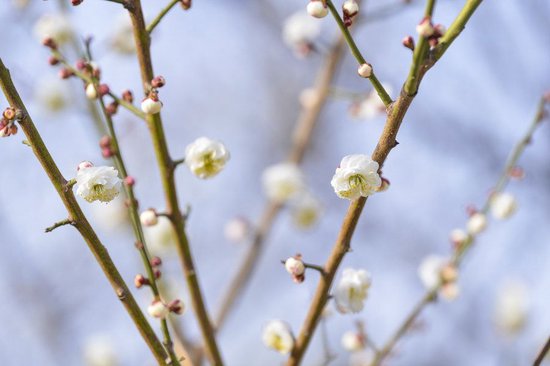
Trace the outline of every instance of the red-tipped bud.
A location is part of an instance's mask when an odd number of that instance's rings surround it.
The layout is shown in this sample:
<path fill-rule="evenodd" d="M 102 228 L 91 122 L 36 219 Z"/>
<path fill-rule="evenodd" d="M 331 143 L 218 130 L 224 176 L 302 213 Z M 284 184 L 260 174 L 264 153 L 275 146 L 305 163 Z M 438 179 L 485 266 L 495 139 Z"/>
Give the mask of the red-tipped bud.
<path fill-rule="evenodd" d="M 192 0 L 181 0 L 181 2 L 180 2 L 183 9 L 186 10 L 190 9 L 192 4 Z"/>
<path fill-rule="evenodd" d="M 124 184 L 130 187 L 134 186 L 135 184 L 135 178 L 134 178 L 131 176 L 126 176 L 128 177 L 124 178 Z"/>
<path fill-rule="evenodd" d="M 101 138 L 99 141 L 99 146 L 103 149 L 112 147 L 111 146 L 111 137 L 106 135 L 102 137 Z"/>
<path fill-rule="evenodd" d="M 415 47 L 415 42 L 412 36 L 409 35 L 409 36 L 404 37 L 402 41 L 403 46 L 413 51 L 414 51 Z"/>
<path fill-rule="evenodd" d="M 50 37 L 47 37 L 42 40 L 42 44 L 47 47 L 53 50 L 56 50 L 57 48 L 57 44 L 54 39 Z"/>
<path fill-rule="evenodd" d="M 175 299 L 168 304 L 168 309 L 172 312 L 178 315 L 180 315 L 184 313 L 185 307 L 182 301 L 178 299 Z"/>
<path fill-rule="evenodd" d="M 133 99 L 134 100 L 132 92 L 129 90 L 124 90 L 122 94 L 122 99 L 127 102 L 129 103 L 133 103 Z"/>
<path fill-rule="evenodd" d="M 59 74 L 58 74 L 61 79 L 67 79 L 73 76 L 74 74 L 72 71 L 66 68 L 63 68 L 59 70 Z"/>
<path fill-rule="evenodd" d="M 10 121 L 16 118 L 16 111 L 14 108 L 10 107 L 9 107 L 4 110 L 2 115 L 6 120 Z"/>
<path fill-rule="evenodd" d="M 110 91 L 110 89 L 108 85 L 106 84 L 100 84 L 98 88 L 98 92 L 101 97 L 107 95 Z"/>
<path fill-rule="evenodd" d="M 161 264 L 162 266 L 162 261 L 160 257 L 156 256 L 151 259 L 151 266 L 156 267 L 160 266 Z"/>
<path fill-rule="evenodd" d="M 82 71 L 86 69 L 88 65 L 88 64 L 85 60 L 81 59 L 80 59 L 76 61 L 75 66 L 78 70 Z"/>
<path fill-rule="evenodd" d="M 150 284 L 148 279 L 146 278 L 141 274 L 137 274 L 134 279 L 134 283 L 137 289 L 141 288 L 143 286 L 148 285 Z"/>
<path fill-rule="evenodd" d="M 106 113 L 110 116 L 112 116 L 116 114 L 118 110 L 118 103 L 115 101 L 112 102 L 106 106 Z"/>
<path fill-rule="evenodd" d="M 59 59 L 54 56 L 50 56 L 48 60 L 49 65 L 54 66 L 58 64 L 59 64 Z"/>
<path fill-rule="evenodd" d="M 151 82 L 151 86 L 154 88 L 159 88 L 163 87 L 166 83 L 165 78 L 162 76 L 157 76 L 153 78 Z"/>
<path fill-rule="evenodd" d="M 154 274 L 155 278 L 158 279 L 160 278 L 162 274 L 160 270 L 159 269 L 155 269 Z"/>

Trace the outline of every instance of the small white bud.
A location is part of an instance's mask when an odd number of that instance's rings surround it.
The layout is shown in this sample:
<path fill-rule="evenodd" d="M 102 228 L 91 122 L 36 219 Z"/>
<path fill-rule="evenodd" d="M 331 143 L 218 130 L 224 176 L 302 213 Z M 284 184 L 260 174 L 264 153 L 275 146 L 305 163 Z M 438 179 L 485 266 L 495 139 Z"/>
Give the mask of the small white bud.
<path fill-rule="evenodd" d="M 147 114 L 155 114 L 159 113 L 162 107 L 162 102 L 156 98 L 147 97 L 142 101 L 141 106 L 142 111 Z"/>
<path fill-rule="evenodd" d="M 477 212 L 470 217 L 467 223 L 467 230 L 469 234 L 473 235 L 477 235 L 484 231 L 486 229 L 487 225 L 487 220 L 485 215 L 479 212 Z"/>
<path fill-rule="evenodd" d="M 140 214 L 140 220 L 142 225 L 145 226 L 153 226 L 157 224 L 158 222 L 158 217 L 156 211 L 153 209 L 149 209 L 144 211 Z"/>
<path fill-rule="evenodd" d="M 450 240 L 453 244 L 458 246 L 464 244 L 468 239 L 468 235 L 464 230 L 460 229 L 456 229 L 452 230 L 450 234 Z"/>
<path fill-rule="evenodd" d="M 108 337 L 104 335 L 95 335 L 85 340 L 85 342 L 83 355 L 85 366 L 115 366 L 119 364 L 116 352 L 113 345 L 113 341 Z"/>
<path fill-rule="evenodd" d="M 440 292 L 442 297 L 446 300 L 448 301 L 452 301 L 456 299 L 460 293 L 458 285 L 454 282 L 452 282 L 443 285 Z"/>
<path fill-rule="evenodd" d="M 295 257 L 289 257 L 285 262 L 285 268 L 290 275 L 295 276 L 300 276 L 304 274 L 305 270 L 305 266 L 302 260 Z"/>
<path fill-rule="evenodd" d="M 307 10 L 308 14 L 316 18 L 321 18 L 325 17 L 328 13 L 328 9 L 327 7 L 322 1 L 318 0 L 312 0 L 308 3 L 307 8 Z"/>
<path fill-rule="evenodd" d="M 346 0 L 343 4 L 342 9 L 343 7 L 343 11 L 346 16 L 351 17 L 355 16 L 359 11 L 359 7 L 358 3 L 354 0 Z"/>
<path fill-rule="evenodd" d="M 424 18 L 421 22 L 421 23 L 416 26 L 416 30 L 419 35 L 425 38 L 427 38 L 433 35 L 434 33 L 434 28 L 429 18 Z"/>
<path fill-rule="evenodd" d="M 497 193 L 491 198 L 490 203 L 491 214 L 498 219 L 506 219 L 510 217 L 516 211 L 517 207 L 517 203 L 513 195 L 506 193 Z"/>
<path fill-rule="evenodd" d="M 364 78 L 368 78 L 372 76 L 372 66 L 366 62 L 358 67 L 358 75 Z"/>
<path fill-rule="evenodd" d="M 98 95 L 96 88 L 92 83 L 89 83 L 86 88 L 85 93 L 86 93 L 86 97 L 91 100 L 96 99 L 97 99 Z"/>
<path fill-rule="evenodd" d="M 525 325 L 528 315 L 530 304 L 529 294 L 528 289 L 525 284 L 516 280 L 509 280 L 501 286 L 497 292 L 494 317 L 497 327 L 502 331 L 511 334 L 519 332 Z"/>
<path fill-rule="evenodd" d="M 456 281 L 458 277 L 458 270 L 456 266 L 450 263 L 443 266 L 440 271 L 440 276 L 441 280 L 445 283 L 449 283 L 456 282 Z"/>
<path fill-rule="evenodd" d="M 91 167 L 95 166 L 94 165 L 94 164 L 88 161 L 82 161 L 77 167 L 77 171 Z"/>
<path fill-rule="evenodd" d="M 351 352 L 356 352 L 361 350 L 365 348 L 364 339 L 363 335 L 355 331 L 347 331 L 342 337 L 341 342 L 342 346 L 346 351 Z"/>
<path fill-rule="evenodd" d="M 169 309 L 165 304 L 160 301 L 156 300 L 148 306 L 148 312 L 151 316 L 156 318 L 163 319 L 169 314 Z"/>

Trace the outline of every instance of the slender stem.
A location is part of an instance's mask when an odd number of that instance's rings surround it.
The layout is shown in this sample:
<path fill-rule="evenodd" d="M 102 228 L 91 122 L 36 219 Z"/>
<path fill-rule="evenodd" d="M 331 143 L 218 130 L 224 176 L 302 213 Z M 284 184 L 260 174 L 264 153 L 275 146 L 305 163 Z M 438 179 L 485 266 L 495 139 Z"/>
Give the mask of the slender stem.
<path fill-rule="evenodd" d="M 545 357 L 550 350 L 550 337 L 549 337 L 534 361 L 533 366 L 540 366 L 544 360 Z"/>
<path fill-rule="evenodd" d="M 428 290 L 404 321 L 386 343 L 370 366 L 377 366 L 388 356 L 398 341 L 406 334 L 425 307 L 433 301 L 436 297 L 438 292 L 443 284 L 439 283 L 435 288 Z M 531 140 L 536 129 L 542 120 L 545 103 L 544 97 L 539 103 L 534 119 L 526 133 L 514 147 L 495 186 L 494 193 L 501 192 L 509 181 L 511 169 L 515 167 L 520 157 Z M 453 264 L 458 267 L 466 252 L 472 247 L 475 237 L 471 237 L 461 249 L 456 251 L 452 261 Z M 487 198 L 481 211 L 484 215 L 488 211 L 492 195 Z"/>
<path fill-rule="evenodd" d="M 360 65 L 367 63 L 365 59 L 358 48 L 348 28 L 344 23 L 337 10 L 331 0 L 326 0 L 327 5 L 330 11 L 337 23 L 352 53 L 355 58 Z M 386 107 L 387 107 L 392 103 L 392 99 L 379 81 L 375 75 L 374 70 L 369 78 L 369 79 L 378 94 Z"/>
<path fill-rule="evenodd" d="M 151 34 L 155 28 L 161 21 L 166 14 L 178 3 L 182 0 L 171 0 L 169 4 L 161 10 L 161 11 L 151 22 L 146 28 L 147 33 Z"/>
<path fill-rule="evenodd" d="M 59 221 L 54 223 L 54 224 L 49 227 L 46 228 L 45 231 L 47 233 L 51 232 L 58 228 L 62 226 L 71 225 L 75 224 L 73 223 L 75 222 L 71 219 L 66 219 Z"/>
<path fill-rule="evenodd" d="M 314 88 L 316 97 L 314 104 L 308 107 L 303 107 L 297 120 L 292 139 L 292 145 L 287 160 L 292 163 L 299 165 L 303 158 L 322 110 L 330 95 L 330 88 L 335 76 L 343 54 L 344 46 L 344 37 L 339 35 L 334 45 L 327 55 L 324 63 L 317 75 Z M 236 303 L 237 299 L 248 283 L 258 261 L 258 257 L 262 254 L 265 244 L 265 240 L 269 233 L 282 206 L 278 203 L 269 201 L 264 208 L 247 253 L 235 276 L 231 280 L 227 291 L 221 301 L 221 305 L 215 318 L 216 327 L 218 331 L 222 328 L 230 311 Z"/>
<path fill-rule="evenodd" d="M 287 362 L 287 366 L 295 366 L 300 364 L 313 335 L 323 310 L 329 298 L 329 292 L 336 273 L 345 255 L 349 251 L 351 239 L 367 199 L 361 196 L 358 200 L 351 202 L 348 209 L 332 251 L 325 265 L 325 276 L 321 276 L 307 315 L 296 341 L 295 345 Z M 397 144 L 396 137 L 404 117 L 414 98 L 414 94 L 407 93 L 404 86 L 398 98 L 390 107 L 385 125 L 371 159 L 379 163 L 381 169 L 389 153 Z M 416 80 L 418 86 L 425 73 L 437 62 L 433 60 L 428 66 L 420 70 Z"/>
<path fill-rule="evenodd" d="M 65 190 L 66 180 L 62 175 L 50 154 L 26 109 L 12 81 L 8 70 L 0 58 L 0 84 L 8 102 L 14 108 L 21 111 L 23 115 L 20 126 L 30 143 L 34 153 L 54 186 L 66 208 L 70 218 L 84 239 L 99 264 L 114 290 L 134 322 L 140 333 L 152 352 L 159 365 L 165 365 L 166 352 L 132 295 L 123 279 L 108 253 L 84 215 L 74 196 L 72 190 Z"/>
<path fill-rule="evenodd" d="M 198 280 L 189 242 L 185 230 L 185 219 L 180 208 L 177 193 L 174 174 L 175 168 L 173 161 L 169 153 L 163 128 L 161 113 L 147 116 L 146 121 L 149 128 L 160 172 L 165 198 L 166 211 L 173 226 L 176 234 L 178 254 L 180 258 L 191 297 L 192 304 L 197 317 L 208 356 L 213 365 L 224 365 L 216 341 L 215 335 L 203 297 Z M 130 17 L 132 21 L 137 54 L 139 63 L 144 94 L 149 93 L 150 83 L 154 76 L 150 51 L 150 36 L 146 29 L 140 0 L 132 0 L 129 10 Z"/>

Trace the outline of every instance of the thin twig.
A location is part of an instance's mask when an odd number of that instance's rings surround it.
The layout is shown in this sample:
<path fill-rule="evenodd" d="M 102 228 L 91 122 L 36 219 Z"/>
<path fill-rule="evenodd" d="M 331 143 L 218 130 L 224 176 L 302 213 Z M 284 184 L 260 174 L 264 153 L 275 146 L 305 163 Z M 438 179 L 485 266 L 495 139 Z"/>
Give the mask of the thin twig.
<path fill-rule="evenodd" d="M 358 48 L 348 28 L 344 23 L 337 10 L 331 0 L 326 0 L 327 5 L 330 11 L 337 23 L 352 53 L 355 58 L 360 65 L 367 63 L 365 59 Z M 378 94 L 386 107 L 388 107 L 392 103 L 392 99 L 379 81 L 375 75 L 374 70 L 369 78 L 369 79 Z"/>
<path fill-rule="evenodd" d="M 178 3 L 182 1 L 180 0 L 171 0 L 171 1 L 167 6 L 162 9 L 160 13 L 156 16 L 146 28 L 147 33 L 151 34 L 155 28 L 161 21 L 166 14 Z"/>
<path fill-rule="evenodd" d="M 215 334 L 200 287 L 190 246 L 185 230 L 185 219 L 180 208 L 177 193 L 174 174 L 175 168 L 173 161 L 169 153 L 160 113 L 151 115 L 147 115 L 146 119 L 151 135 L 160 173 L 165 196 L 166 211 L 173 226 L 176 235 L 178 252 L 190 294 L 192 303 L 206 347 L 207 354 L 212 364 L 218 366 L 224 364 L 215 338 Z M 154 76 L 150 48 L 150 36 L 146 29 L 140 0 L 132 0 L 129 12 L 132 23 L 144 94 L 149 93 L 150 83 Z"/>
<path fill-rule="evenodd" d="M 296 341 L 295 345 L 287 362 L 287 366 L 295 366 L 300 364 L 317 326 L 323 310 L 329 298 L 329 292 L 336 273 L 343 259 L 349 250 L 352 236 L 367 199 L 366 197 L 360 197 L 359 199 L 351 202 L 348 209 L 333 249 L 325 265 L 325 276 L 321 276 L 307 315 Z M 395 102 L 391 105 L 384 129 L 380 137 L 377 145 L 372 155 L 372 160 L 378 162 L 381 169 L 390 151 L 397 145 L 396 136 L 406 113 L 414 98 L 414 94 L 410 94 L 403 88 L 400 95 Z M 418 86 L 425 73 L 438 61 L 434 60 L 421 69 L 414 84 Z M 409 82 L 409 78 L 405 84 Z"/>
<path fill-rule="evenodd" d="M 486 200 L 480 212 L 484 214 L 488 212 L 490 205 L 490 201 L 494 194 L 503 191 L 510 179 L 510 170 L 515 167 L 520 157 L 531 140 L 536 128 L 540 125 L 542 113 L 544 111 L 545 99 L 541 98 L 534 118 L 526 133 L 514 147 L 496 184 L 492 194 Z M 381 351 L 370 366 L 377 366 L 387 357 L 396 344 L 408 331 L 425 307 L 433 301 L 436 297 L 438 292 L 441 288 L 441 283 L 434 288 L 427 291 L 423 297 L 390 338 L 383 347 Z M 472 246 L 476 239 L 472 237 L 455 252 L 451 261 L 455 266 L 459 266 L 465 254 Z"/>
<path fill-rule="evenodd" d="M 20 111 L 23 117 L 19 124 L 31 145 L 34 153 L 44 169 L 69 213 L 69 217 L 73 218 L 75 226 L 85 240 L 108 280 L 134 322 L 140 333 L 152 352 L 159 365 L 165 365 L 166 352 L 135 300 L 107 251 L 88 222 L 76 200 L 72 191 L 64 188 L 67 182 L 59 170 L 43 141 L 25 107 L 12 81 L 8 71 L 0 58 L 0 83 L 5 96 L 12 107 Z"/>
<path fill-rule="evenodd" d="M 546 355 L 550 350 L 550 337 L 549 337 L 537 356 L 533 364 L 533 366 L 540 366 L 544 360 L 544 359 Z"/>

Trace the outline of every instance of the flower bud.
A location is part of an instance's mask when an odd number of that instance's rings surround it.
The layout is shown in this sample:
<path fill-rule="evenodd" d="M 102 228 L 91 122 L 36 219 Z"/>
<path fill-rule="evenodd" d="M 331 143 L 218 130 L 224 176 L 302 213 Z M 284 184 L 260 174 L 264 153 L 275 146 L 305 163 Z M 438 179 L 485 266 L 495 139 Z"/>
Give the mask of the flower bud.
<path fill-rule="evenodd" d="M 516 211 L 517 207 L 517 203 L 513 195 L 506 193 L 497 193 L 490 199 L 490 207 L 491 213 L 495 218 L 503 220 L 509 218 Z"/>
<path fill-rule="evenodd" d="M 114 151 L 110 148 L 102 148 L 101 151 L 102 157 L 104 157 L 105 159 L 112 158 L 110 157 L 114 156 Z"/>
<path fill-rule="evenodd" d="M 139 289 L 140 288 L 143 286 L 148 285 L 150 284 L 148 279 L 146 278 L 141 274 L 137 274 L 134 279 L 134 283 L 135 287 Z"/>
<path fill-rule="evenodd" d="M 15 119 L 16 115 L 16 111 L 15 109 L 11 107 L 7 107 L 3 112 L 3 117 L 8 121 Z"/>
<path fill-rule="evenodd" d="M 159 88 L 163 87 L 166 83 L 165 78 L 162 76 L 157 76 L 153 78 L 151 82 L 151 86 L 154 88 Z"/>
<path fill-rule="evenodd" d="M 441 267 L 440 275 L 442 282 L 446 284 L 447 283 L 456 282 L 456 281 L 458 277 L 458 272 L 457 267 L 449 263 Z"/>
<path fill-rule="evenodd" d="M 225 225 L 224 230 L 224 235 L 227 240 L 236 243 L 242 242 L 248 238 L 251 231 L 251 225 L 249 221 L 245 218 L 241 217 L 237 217 L 232 219 Z"/>
<path fill-rule="evenodd" d="M 472 235 L 476 235 L 482 232 L 486 229 L 487 225 L 487 220 L 485 215 L 479 212 L 474 214 L 469 218 L 469 219 L 467 223 L 467 229 L 468 233 Z"/>
<path fill-rule="evenodd" d="M 153 209 L 149 209 L 144 211 L 140 214 L 140 220 L 142 225 L 145 226 L 153 226 L 157 224 L 158 222 L 158 217 L 156 211 Z"/>
<path fill-rule="evenodd" d="M 181 0 L 181 7 L 185 10 L 186 10 L 190 9 L 192 4 L 192 0 Z"/>
<path fill-rule="evenodd" d="M 168 304 L 168 307 L 169 311 L 174 313 L 178 315 L 180 315 L 184 313 L 185 307 L 182 301 L 178 299 L 175 299 Z"/>
<path fill-rule="evenodd" d="M 51 37 L 47 37 L 42 40 L 42 44 L 47 47 L 53 50 L 55 50 L 57 49 L 57 45 L 56 41 L 52 38 Z"/>
<path fill-rule="evenodd" d="M 403 46 L 410 49 L 410 50 L 414 51 L 415 47 L 415 43 L 413 37 L 409 35 L 409 36 L 404 37 L 402 41 Z"/>
<path fill-rule="evenodd" d="M 426 17 L 417 25 L 416 30 L 419 35 L 425 38 L 427 38 L 433 35 L 434 34 L 434 30 L 433 26 L 429 17 Z"/>
<path fill-rule="evenodd" d="M 59 59 L 54 56 L 50 56 L 48 60 L 48 64 L 52 66 L 54 66 L 58 64 L 59 64 Z"/>
<path fill-rule="evenodd" d="M 152 258 L 150 262 L 152 267 L 158 267 L 162 265 L 162 261 L 160 257 L 156 256 Z"/>
<path fill-rule="evenodd" d="M 150 115 L 159 113 L 162 107 L 162 102 L 155 96 L 149 96 L 143 100 L 141 104 L 141 108 L 143 112 Z"/>
<path fill-rule="evenodd" d="M 158 300 L 155 300 L 149 305 L 147 310 L 148 310 L 149 315 L 156 318 L 163 319 L 167 316 L 170 310 L 169 309 L 165 304 Z"/>
<path fill-rule="evenodd" d="M 452 244 L 456 247 L 462 246 L 468 239 L 468 235 L 464 230 L 460 229 L 456 229 L 452 230 L 450 234 L 450 240 Z"/>
<path fill-rule="evenodd" d="M 132 176 L 128 176 L 124 178 L 124 184 L 130 187 L 131 187 L 135 185 L 135 178 L 132 177 Z"/>
<path fill-rule="evenodd" d="M 116 114 L 118 110 L 118 104 L 115 100 L 107 105 L 105 109 L 106 113 L 110 116 L 112 116 Z"/>
<path fill-rule="evenodd" d="M 440 292 L 443 298 L 448 301 L 452 301 L 456 299 L 458 296 L 460 292 L 458 285 L 454 282 L 450 283 L 448 283 L 443 285 Z"/>
<path fill-rule="evenodd" d="M 59 70 L 59 74 L 58 74 L 61 79 L 67 79 L 74 75 L 74 73 L 70 70 L 66 68 L 63 68 Z"/>
<path fill-rule="evenodd" d="M 124 90 L 122 94 L 122 99 L 127 102 L 129 103 L 133 103 L 133 95 L 131 91 L 129 90 Z"/>
<path fill-rule="evenodd" d="M 359 6 L 357 2 L 354 0 L 345 0 L 342 6 L 344 17 L 348 17 L 351 18 L 358 14 L 359 10 Z"/>
<path fill-rule="evenodd" d="M 89 168 L 94 166 L 93 163 L 92 163 L 88 161 L 82 161 L 77 167 L 77 171 L 84 169 Z"/>
<path fill-rule="evenodd" d="M 307 10 L 308 14 L 316 18 L 321 18 L 325 17 L 328 13 L 328 9 L 326 5 L 320 0 L 310 0 L 310 1 L 307 6 Z"/>
<path fill-rule="evenodd" d="M 355 352 L 360 351 L 365 348 L 365 340 L 362 334 L 355 331 L 348 331 L 342 336 L 341 343 L 343 348 L 349 352 Z"/>
<path fill-rule="evenodd" d="M 370 64 L 367 63 L 361 64 L 358 69 L 358 75 L 364 78 L 370 78 L 372 75 L 372 67 Z"/>
<path fill-rule="evenodd" d="M 301 275 L 305 272 L 305 266 L 302 260 L 301 261 L 301 256 L 297 255 L 299 256 L 293 257 L 289 257 L 285 262 L 285 268 L 289 274 L 294 275 L 292 276 Z"/>
<path fill-rule="evenodd" d="M 71 4 L 74 6 L 76 6 L 80 5 L 83 1 L 84 0 L 71 0 Z"/>
<path fill-rule="evenodd" d="M 89 83 L 86 87 L 85 91 L 86 95 L 87 98 L 91 100 L 95 99 L 98 97 L 98 93 L 95 86 L 94 87 L 93 83 Z"/>
<path fill-rule="evenodd" d="M 101 84 L 100 86 L 99 84 L 98 91 L 100 97 L 101 95 L 101 97 L 106 95 L 109 94 L 110 90 L 109 86 L 106 84 Z"/>

